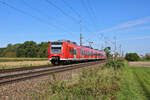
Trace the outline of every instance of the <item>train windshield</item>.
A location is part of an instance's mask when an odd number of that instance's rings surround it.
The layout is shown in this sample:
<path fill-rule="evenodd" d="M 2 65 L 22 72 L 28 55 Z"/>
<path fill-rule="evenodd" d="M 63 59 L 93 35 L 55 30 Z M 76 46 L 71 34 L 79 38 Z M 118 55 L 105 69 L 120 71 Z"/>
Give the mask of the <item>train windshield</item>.
<path fill-rule="evenodd" d="M 61 53 L 61 46 L 63 45 L 51 45 L 51 53 L 53 54 L 57 54 Z"/>

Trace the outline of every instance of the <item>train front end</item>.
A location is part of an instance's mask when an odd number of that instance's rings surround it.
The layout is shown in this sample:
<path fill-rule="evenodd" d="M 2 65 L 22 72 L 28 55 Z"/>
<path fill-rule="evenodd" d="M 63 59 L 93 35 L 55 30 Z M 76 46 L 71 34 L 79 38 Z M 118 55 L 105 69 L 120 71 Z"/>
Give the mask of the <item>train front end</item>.
<path fill-rule="evenodd" d="M 48 58 L 51 62 L 51 63 L 55 65 L 55 64 L 59 64 L 61 61 L 60 60 L 63 55 L 62 56 L 63 50 L 62 52 L 63 46 L 63 42 L 50 42 L 49 46 L 48 57 Z"/>

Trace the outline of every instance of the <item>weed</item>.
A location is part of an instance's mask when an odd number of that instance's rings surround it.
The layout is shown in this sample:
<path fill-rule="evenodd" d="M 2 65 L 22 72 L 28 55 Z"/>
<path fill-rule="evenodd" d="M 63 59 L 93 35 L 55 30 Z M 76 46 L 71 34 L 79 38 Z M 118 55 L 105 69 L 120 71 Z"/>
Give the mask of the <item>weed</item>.
<path fill-rule="evenodd" d="M 44 98 L 48 98 L 45 100 L 115 100 L 117 96 L 117 92 L 120 90 L 119 85 L 120 75 L 120 71 L 118 70 L 115 71 L 113 68 L 106 68 L 102 70 L 101 68 L 94 68 L 92 69 L 87 69 L 82 72 L 80 76 L 79 74 L 79 78 L 77 82 L 73 84 L 69 83 L 69 82 L 57 80 L 57 79 L 54 73 L 52 76 L 53 77 L 53 81 L 51 81 L 46 85 L 50 90 L 44 94 L 44 97 L 42 96 Z M 40 98 L 37 98 L 40 100 L 41 96 Z"/>
<path fill-rule="evenodd" d="M 119 69 L 125 66 L 124 62 L 121 60 L 117 60 L 119 61 L 112 61 L 105 64 L 104 67 L 111 68 L 113 68 L 115 70 Z"/>

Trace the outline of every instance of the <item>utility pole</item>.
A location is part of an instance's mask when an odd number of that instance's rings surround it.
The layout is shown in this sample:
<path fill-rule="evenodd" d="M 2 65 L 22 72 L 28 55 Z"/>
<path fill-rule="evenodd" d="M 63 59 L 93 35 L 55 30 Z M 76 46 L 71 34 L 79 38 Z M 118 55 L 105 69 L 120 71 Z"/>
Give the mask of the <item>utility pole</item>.
<path fill-rule="evenodd" d="M 103 44 L 102 42 L 101 49 L 102 51 L 104 49 Z"/>
<path fill-rule="evenodd" d="M 124 57 L 124 51 L 122 49 L 122 57 Z"/>
<path fill-rule="evenodd" d="M 115 40 L 114 47 L 114 60 L 116 60 L 116 45 L 117 45 L 116 41 L 116 37 L 114 37 L 114 42 Z"/>
<path fill-rule="evenodd" d="M 80 19 L 80 46 L 82 46 L 82 21 Z"/>
<path fill-rule="evenodd" d="M 104 46 L 106 49 L 107 45 L 107 41 L 105 36 L 104 38 Z"/>
<path fill-rule="evenodd" d="M 92 43 L 94 42 L 90 42 L 89 40 L 89 45 L 92 49 Z"/>
<path fill-rule="evenodd" d="M 121 43 L 119 47 L 120 51 L 120 58 L 122 54 L 122 46 Z"/>

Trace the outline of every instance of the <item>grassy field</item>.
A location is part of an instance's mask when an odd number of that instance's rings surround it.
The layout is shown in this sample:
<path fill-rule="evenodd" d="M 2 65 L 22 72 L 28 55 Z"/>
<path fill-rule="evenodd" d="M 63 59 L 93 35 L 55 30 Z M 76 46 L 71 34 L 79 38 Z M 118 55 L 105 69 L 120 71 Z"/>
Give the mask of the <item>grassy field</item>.
<path fill-rule="evenodd" d="M 148 67 L 131 67 L 127 66 L 123 72 L 121 81 L 120 82 L 120 86 L 121 90 L 118 94 L 118 100 L 149 100 L 150 98 L 150 68 Z"/>
<path fill-rule="evenodd" d="M 52 64 L 48 62 L 46 62 L 42 64 L 41 63 L 33 64 L 28 63 L 26 64 L 20 64 L 13 66 L 15 65 L 0 65 L 0 69 L 6 69 L 19 68 L 26 67 L 30 67 L 34 66 L 32 67 L 40 66 L 47 65 L 51 66 Z"/>
<path fill-rule="evenodd" d="M 47 58 L 8 58 L 0 57 L 0 62 L 10 62 L 23 61 L 44 61 L 49 59 Z"/>
<path fill-rule="evenodd" d="M 57 79 L 54 74 L 53 77 L 53 81 L 51 81 L 46 84 L 40 85 L 44 87 L 41 88 L 45 88 L 48 89 L 47 92 L 43 93 L 41 91 L 33 93 L 32 92 L 33 100 L 116 100 L 117 98 L 117 94 L 120 89 L 119 86 L 121 72 L 121 68 L 119 66 L 119 69 L 111 67 L 106 66 L 102 66 L 104 67 L 94 68 L 83 70 L 83 72 L 77 76 L 76 74 L 75 77 L 72 77 L 72 80 L 64 81 L 57 80 Z"/>
<path fill-rule="evenodd" d="M 132 67 L 127 64 L 127 61 L 124 66 L 125 67 L 121 67 L 119 66 L 123 64 L 117 63 L 112 63 L 114 62 L 105 65 L 105 66 L 98 68 L 91 69 L 85 70 L 79 75 L 75 79 L 73 78 L 72 77 L 72 81 L 61 81 L 54 78 L 54 81 L 50 82 L 47 83 L 49 84 L 40 85 L 48 88 L 48 92 L 44 93 L 40 93 L 32 94 L 33 98 L 33 99 L 38 100 L 149 100 L 150 98 L 150 67 Z"/>
<path fill-rule="evenodd" d="M 45 61 L 24 61 L 10 62 L 0 62 L 0 69 L 5 69 L 16 68 L 27 67 L 36 66 L 47 65 L 51 65 L 51 63 L 47 60 Z"/>

